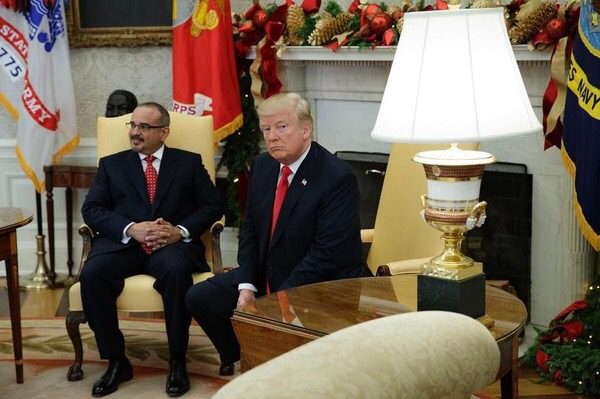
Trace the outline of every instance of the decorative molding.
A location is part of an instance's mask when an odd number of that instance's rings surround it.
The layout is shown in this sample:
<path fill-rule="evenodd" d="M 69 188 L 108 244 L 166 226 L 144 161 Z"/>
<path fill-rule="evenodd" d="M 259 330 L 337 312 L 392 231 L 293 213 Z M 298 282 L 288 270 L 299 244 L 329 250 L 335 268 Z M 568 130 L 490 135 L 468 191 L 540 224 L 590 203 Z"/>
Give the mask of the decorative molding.
<path fill-rule="evenodd" d="M 69 44 L 71 48 L 94 47 L 121 47 L 158 46 L 170 46 L 172 41 L 172 35 L 170 29 L 167 31 L 160 29 L 147 29 L 141 32 L 141 28 L 133 29 L 127 29 L 123 28 L 115 29 L 103 29 L 94 32 L 89 29 L 84 30 L 75 27 L 69 23 Z"/>
<path fill-rule="evenodd" d="M 355 65 L 372 66 L 384 64 L 391 64 L 395 54 L 397 46 L 382 46 L 373 48 L 343 47 L 334 52 L 328 48 L 313 46 L 287 46 L 282 54 L 278 59 L 287 63 L 299 62 L 305 64 L 316 64 L 323 65 L 332 64 L 348 66 Z M 545 64 L 549 62 L 551 55 L 551 51 L 532 51 L 525 45 L 514 45 L 513 48 L 516 60 L 520 63 L 534 64 Z M 255 59 L 255 47 L 252 47 L 248 56 L 249 59 Z"/>
<path fill-rule="evenodd" d="M 64 159 L 95 159 L 96 155 L 96 138 L 81 138 L 79 145 L 74 151 L 63 158 Z M 16 146 L 16 139 L 0 139 L 0 159 L 16 160 L 15 148 Z"/>
<path fill-rule="evenodd" d="M 172 41 L 172 26 L 134 26 L 122 27 L 112 26 L 87 28 L 82 26 L 80 14 L 80 0 L 71 0 L 70 5 L 66 10 L 67 27 L 68 31 L 70 47 L 126 47 L 171 45 Z"/>

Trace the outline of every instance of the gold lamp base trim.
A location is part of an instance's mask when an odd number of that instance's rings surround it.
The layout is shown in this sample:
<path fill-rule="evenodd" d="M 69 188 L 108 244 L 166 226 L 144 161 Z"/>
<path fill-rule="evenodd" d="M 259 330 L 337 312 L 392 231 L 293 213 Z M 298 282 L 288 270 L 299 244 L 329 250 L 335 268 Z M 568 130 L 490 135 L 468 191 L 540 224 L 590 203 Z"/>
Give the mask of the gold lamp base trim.
<path fill-rule="evenodd" d="M 472 277 L 483 272 L 481 263 L 474 263 L 472 259 L 468 258 L 471 262 L 471 266 L 453 269 L 448 267 L 450 266 L 447 262 L 442 262 L 441 264 L 437 265 L 432 262 L 437 258 L 433 258 L 431 262 L 421 265 L 421 274 L 429 276 L 458 281 Z"/>

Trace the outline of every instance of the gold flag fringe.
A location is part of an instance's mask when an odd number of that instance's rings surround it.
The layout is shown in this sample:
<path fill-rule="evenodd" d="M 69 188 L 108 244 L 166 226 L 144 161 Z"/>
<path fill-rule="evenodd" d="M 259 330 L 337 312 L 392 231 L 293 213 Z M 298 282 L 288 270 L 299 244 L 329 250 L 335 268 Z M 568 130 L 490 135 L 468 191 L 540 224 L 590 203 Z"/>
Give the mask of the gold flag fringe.
<path fill-rule="evenodd" d="M 588 222 L 578 201 L 576 188 L 574 188 L 572 196 L 573 205 L 579 226 L 582 233 L 585 238 L 596 251 L 600 251 L 600 235 L 594 231 L 594 230 Z M 575 179 L 576 171 L 576 166 L 565 149 L 564 141 L 561 146 L 561 156 L 567 170 L 573 179 Z"/>

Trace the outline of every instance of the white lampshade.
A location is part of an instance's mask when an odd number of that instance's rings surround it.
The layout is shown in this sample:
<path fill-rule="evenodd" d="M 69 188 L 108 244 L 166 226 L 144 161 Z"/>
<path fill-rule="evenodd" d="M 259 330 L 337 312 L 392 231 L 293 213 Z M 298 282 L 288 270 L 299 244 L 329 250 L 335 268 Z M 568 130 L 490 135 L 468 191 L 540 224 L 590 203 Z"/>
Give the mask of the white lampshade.
<path fill-rule="evenodd" d="M 508 136 L 540 132 L 542 128 L 533 111 L 516 62 L 508 36 L 502 7 L 482 9 L 470 9 L 405 13 L 402 32 L 391 68 L 376 122 L 371 134 L 374 139 L 390 142 L 424 143 L 477 142 Z"/>

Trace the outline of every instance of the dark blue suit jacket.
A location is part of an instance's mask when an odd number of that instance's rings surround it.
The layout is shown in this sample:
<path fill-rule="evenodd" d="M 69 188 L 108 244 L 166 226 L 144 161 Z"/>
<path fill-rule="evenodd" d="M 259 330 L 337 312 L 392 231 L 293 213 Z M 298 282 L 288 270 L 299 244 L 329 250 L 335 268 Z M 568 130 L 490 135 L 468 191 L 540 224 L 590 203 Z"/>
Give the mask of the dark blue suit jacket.
<path fill-rule="evenodd" d="M 238 256 L 239 266 L 233 284 L 252 283 L 257 287 L 259 296 L 264 294 L 267 274 L 271 291 L 323 281 L 364 276 L 368 272 L 362 260 L 362 245 L 360 237 L 359 209 L 360 205 L 358 184 L 350 167 L 317 143 L 313 141 L 309 152 L 294 176 L 285 198 L 272 239 L 269 239 L 273 205 L 280 166 L 267 152 L 256 157 L 251 169 L 245 218 L 240 237 Z"/>
<path fill-rule="evenodd" d="M 151 221 L 161 217 L 174 225 L 182 225 L 188 229 L 193 240 L 191 243 L 178 242 L 172 245 L 177 246 L 198 265 L 200 270 L 209 271 L 204 256 L 204 246 L 199 238 L 212 224 L 222 216 L 223 210 L 219 197 L 199 154 L 165 147 L 159 172 L 154 204 L 150 205 L 142 163 L 137 152 L 129 150 L 101 158 L 96 176 L 82 207 L 82 215 L 85 222 L 99 235 L 95 238 L 89 257 L 104 253 L 121 250 L 126 246 L 121 242 L 123 230 L 130 222 Z M 135 240 L 131 239 L 127 246 L 139 245 Z"/>

